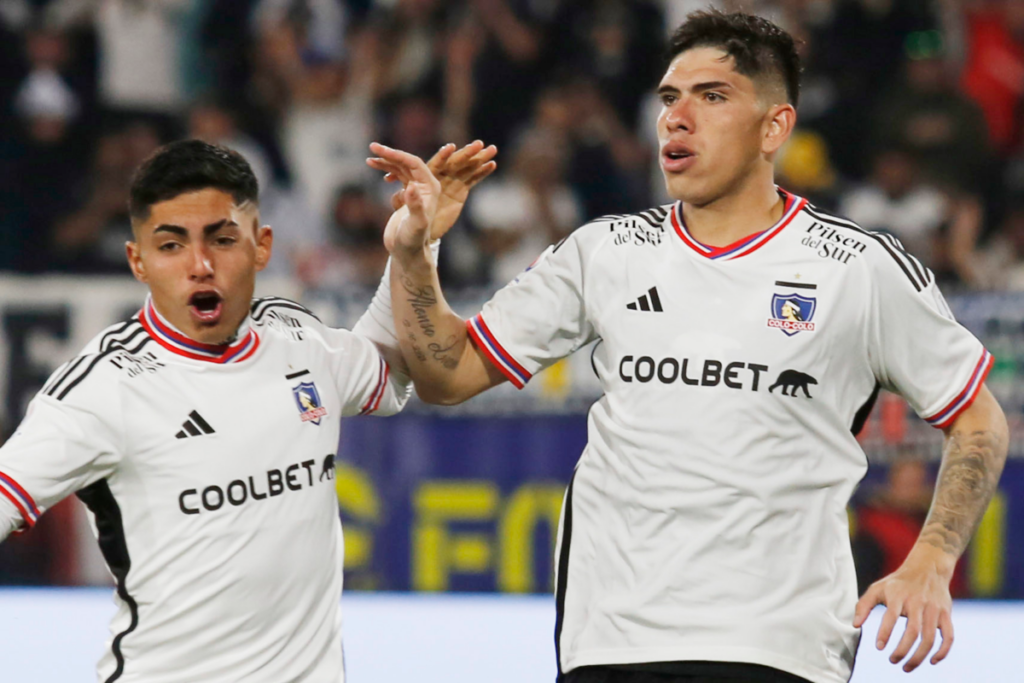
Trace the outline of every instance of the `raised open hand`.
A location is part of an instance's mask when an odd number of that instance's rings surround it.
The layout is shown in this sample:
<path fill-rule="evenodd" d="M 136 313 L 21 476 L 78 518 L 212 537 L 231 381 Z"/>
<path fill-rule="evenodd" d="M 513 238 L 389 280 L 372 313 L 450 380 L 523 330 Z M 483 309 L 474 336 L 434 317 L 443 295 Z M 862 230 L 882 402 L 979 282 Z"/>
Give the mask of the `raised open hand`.
<path fill-rule="evenodd" d="M 385 246 L 392 255 L 399 256 L 424 250 L 430 238 L 430 227 L 436 216 L 442 187 L 423 160 L 411 154 L 372 142 L 369 149 L 378 156 L 367 159 L 368 165 L 402 182 L 401 200 L 405 210 L 397 212 L 386 228 L 384 238 Z"/>
<path fill-rule="evenodd" d="M 470 189 L 496 170 L 496 164 L 493 160 L 498 151 L 494 145 L 486 146 L 482 141 L 477 140 L 457 150 L 455 145 L 450 143 L 442 147 L 427 163 L 427 167 L 440 183 L 441 191 L 438 202 L 437 212 L 430 228 L 430 237 L 434 241 L 444 236 L 456 222 L 465 205 Z M 397 212 L 404 204 L 405 187 L 392 197 L 392 206 Z M 389 181 L 397 180 L 406 183 L 406 177 L 389 172 L 384 178 Z"/>

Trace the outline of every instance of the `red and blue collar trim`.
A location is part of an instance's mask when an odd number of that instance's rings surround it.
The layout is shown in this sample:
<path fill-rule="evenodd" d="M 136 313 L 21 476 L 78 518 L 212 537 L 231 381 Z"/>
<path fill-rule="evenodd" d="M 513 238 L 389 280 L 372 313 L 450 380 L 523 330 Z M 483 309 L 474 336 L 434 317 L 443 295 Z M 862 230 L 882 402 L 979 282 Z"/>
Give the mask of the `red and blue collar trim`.
<path fill-rule="evenodd" d="M 783 215 L 777 223 L 767 230 L 745 237 L 738 241 L 724 247 L 712 247 L 702 244 L 691 235 L 686 227 L 682 212 L 682 202 L 676 202 L 671 214 L 673 228 L 684 244 L 699 254 L 712 260 L 732 260 L 756 251 L 780 233 L 807 204 L 807 200 L 777 188 L 785 203 Z"/>
<path fill-rule="evenodd" d="M 244 331 L 234 343 L 222 345 L 208 344 L 196 341 L 180 333 L 158 313 L 149 298 L 139 314 L 139 321 L 150 336 L 159 344 L 171 352 L 190 359 L 222 364 L 243 362 L 254 354 L 260 343 L 260 338 L 247 322 L 242 323 Z"/>

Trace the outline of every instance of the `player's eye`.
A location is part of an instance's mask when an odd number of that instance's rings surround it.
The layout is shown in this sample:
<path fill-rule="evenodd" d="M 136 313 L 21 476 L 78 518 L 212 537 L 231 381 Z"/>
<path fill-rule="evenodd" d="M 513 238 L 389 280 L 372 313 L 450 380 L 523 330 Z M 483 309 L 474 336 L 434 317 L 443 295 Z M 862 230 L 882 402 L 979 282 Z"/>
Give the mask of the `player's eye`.
<path fill-rule="evenodd" d="M 719 93 L 715 92 L 706 92 L 705 95 L 705 99 L 710 102 L 716 102 L 725 101 L 725 97 Z"/>
<path fill-rule="evenodd" d="M 166 242 L 158 246 L 158 250 L 164 252 L 171 252 L 176 250 L 182 246 L 176 242 Z"/>
<path fill-rule="evenodd" d="M 674 95 L 666 94 L 661 95 L 661 99 L 663 106 L 670 106 L 678 100 Z"/>
<path fill-rule="evenodd" d="M 223 236 L 216 238 L 214 243 L 218 246 L 229 246 L 233 245 L 237 242 L 236 238 L 228 236 Z"/>

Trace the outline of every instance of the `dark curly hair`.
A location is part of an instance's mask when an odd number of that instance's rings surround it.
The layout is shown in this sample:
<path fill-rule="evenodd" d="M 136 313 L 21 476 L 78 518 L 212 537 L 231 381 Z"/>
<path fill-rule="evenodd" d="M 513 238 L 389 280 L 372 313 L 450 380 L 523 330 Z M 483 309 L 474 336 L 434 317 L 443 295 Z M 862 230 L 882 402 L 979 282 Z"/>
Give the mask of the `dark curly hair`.
<path fill-rule="evenodd" d="M 716 10 L 692 12 L 671 37 L 667 56 L 669 63 L 684 51 L 700 47 L 711 47 L 720 49 L 733 58 L 736 71 L 754 80 L 774 80 L 784 85 L 789 103 L 797 107 L 799 97 L 801 65 L 794 38 L 781 28 L 764 18 L 743 13 L 726 13 Z"/>
<path fill-rule="evenodd" d="M 230 194 L 236 203 L 258 202 L 258 182 L 248 162 L 238 153 L 227 148 L 192 139 L 173 142 L 158 149 L 134 172 L 130 188 L 129 211 L 133 222 L 146 220 L 153 205 L 188 192 L 211 188 Z"/>

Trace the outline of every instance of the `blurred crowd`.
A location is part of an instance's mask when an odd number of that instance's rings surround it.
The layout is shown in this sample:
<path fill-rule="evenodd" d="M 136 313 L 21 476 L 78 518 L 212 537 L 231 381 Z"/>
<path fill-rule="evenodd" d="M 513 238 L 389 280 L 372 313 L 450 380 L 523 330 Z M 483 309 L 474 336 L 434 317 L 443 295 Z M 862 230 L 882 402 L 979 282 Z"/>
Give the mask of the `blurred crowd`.
<path fill-rule="evenodd" d="M 353 288 L 374 286 L 385 261 L 379 233 L 389 213 L 390 188 L 364 165 L 372 139 L 428 157 L 443 143 L 481 139 L 499 146 L 499 173 L 475 190 L 463 218 L 445 242 L 441 269 L 448 286 L 495 286 L 512 278 L 547 245 L 596 215 L 632 212 L 667 200 L 657 165 L 654 87 L 662 74 L 665 40 L 689 12 L 711 6 L 757 12 L 781 24 L 798 38 L 805 65 L 798 129 L 778 157 L 778 183 L 871 229 L 892 232 L 949 287 L 1024 290 L 1024 0 L 239 0 L 1 0 L 0 16 L 0 271 L 125 274 L 124 242 L 130 234 L 125 195 L 133 168 L 161 143 L 189 135 L 233 147 L 250 159 L 260 182 L 263 219 L 277 230 L 273 269 L 310 287 Z"/>

